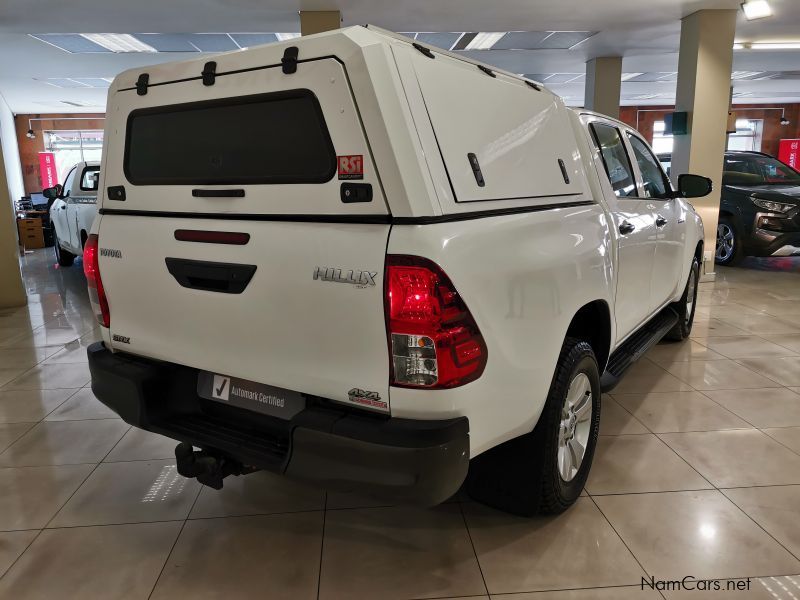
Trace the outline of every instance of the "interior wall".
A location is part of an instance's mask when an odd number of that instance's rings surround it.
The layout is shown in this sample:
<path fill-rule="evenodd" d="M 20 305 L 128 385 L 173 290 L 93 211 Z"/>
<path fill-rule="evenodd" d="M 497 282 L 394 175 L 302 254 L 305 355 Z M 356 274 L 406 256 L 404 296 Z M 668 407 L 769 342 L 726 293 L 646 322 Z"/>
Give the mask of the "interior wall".
<path fill-rule="evenodd" d="M 779 143 L 780 139 L 800 139 L 800 104 L 784 104 L 750 105 L 734 104 L 733 109 L 737 118 L 764 119 L 761 151 L 774 156 L 778 154 Z M 658 121 L 664 121 L 664 114 L 675 111 L 673 106 L 623 106 L 620 111 L 620 119 L 627 124 L 638 129 L 648 142 L 652 144 L 653 130 L 653 122 Z M 784 109 L 786 118 L 791 122 L 787 125 L 780 125 L 781 111 L 773 109 Z"/>
<path fill-rule="evenodd" d="M 41 187 L 38 152 L 45 152 L 43 131 L 51 130 L 101 130 L 105 128 L 104 113 L 94 114 L 22 114 L 16 115 L 16 136 L 19 147 L 19 157 L 25 194 L 41 192 Z M 35 135 L 34 139 L 27 138 L 29 120 L 34 118 L 45 120 L 33 121 L 29 125 L 34 131 Z M 79 120 L 73 120 L 78 116 Z"/>
<path fill-rule="evenodd" d="M 18 200 L 24 195 L 24 189 L 17 137 L 15 130 L 14 115 L 2 96 L 0 94 L 0 143 L 5 165 L 6 178 L 8 185 L 8 190 L 11 201 Z"/>

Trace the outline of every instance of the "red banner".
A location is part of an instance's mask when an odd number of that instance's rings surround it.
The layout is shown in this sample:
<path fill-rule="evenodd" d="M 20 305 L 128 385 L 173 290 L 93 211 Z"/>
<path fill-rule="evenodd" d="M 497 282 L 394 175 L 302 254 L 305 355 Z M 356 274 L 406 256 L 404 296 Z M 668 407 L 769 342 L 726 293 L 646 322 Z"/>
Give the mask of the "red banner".
<path fill-rule="evenodd" d="M 781 139 L 779 145 L 778 159 L 781 161 L 797 170 L 800 170 L 800 139 Z"/>
<path fill-rule="evenodd" d="M 58 182 L 58 176 L 55 161 L 55 155 L 51 152 L 39 152 L 40 180 L 43 189 L 55 186 Z"/>

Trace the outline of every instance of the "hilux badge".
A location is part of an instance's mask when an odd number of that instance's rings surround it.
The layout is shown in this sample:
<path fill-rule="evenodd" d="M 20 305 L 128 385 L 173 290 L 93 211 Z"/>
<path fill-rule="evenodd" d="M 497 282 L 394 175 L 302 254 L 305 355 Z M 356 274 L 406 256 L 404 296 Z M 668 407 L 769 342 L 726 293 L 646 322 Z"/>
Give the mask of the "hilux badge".
<path fill-rule="evenodd" d="M 377 272 L 362 271 L 358 270 L 324 267 L 315 267 L 313 275 L 314 280 L 353 284 L 359 287 L 376 286 L 375 279 Z"/>

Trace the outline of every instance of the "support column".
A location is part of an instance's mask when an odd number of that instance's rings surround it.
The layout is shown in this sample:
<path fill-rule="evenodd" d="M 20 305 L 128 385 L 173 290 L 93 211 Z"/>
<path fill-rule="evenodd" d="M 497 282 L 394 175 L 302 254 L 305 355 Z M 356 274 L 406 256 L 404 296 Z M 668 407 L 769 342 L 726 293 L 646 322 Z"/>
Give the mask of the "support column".
<path fill-rule="evenodd" d="M 10 197 L 2 147 L 0 145 L 0 309 L 14 307 L 23 306 L 28 302 L 20 271 L 18 238 L 16 230 L 16 221 Z"/>
<path fill-rule="evenodd" d="M 622 70 L 622 57 L 600 57 L 589 60 L 586 64 L 585 93 L 584 108 L 610 116 L 618 119 L 620 111 L 620 97 Z"/>
<path fill-rule="evenodd" d="M 737 11 L 733 9 L 720 10 L 701 10 L 682 19 L 676 99 L 676 111 L 688 113 L 688 134 L 675 136 L 671 167 L 673 180 L 683 173 L 693 173 L 712 178 L 714 191 L 708 197 L 691 200 L 703 219 L 705 230 L 704 263 L 703 268 L 704 280 L 713 280 L 716 230 L 719 211 L 723 158 L 726 147 L 726 125 L 730 102 L 730 84 Z"/>
<path fill-rule="evenodd" d="M 341 15 L 340 11 L 300 11 L 301 35 L 305 36 L 341 28 Z"/>

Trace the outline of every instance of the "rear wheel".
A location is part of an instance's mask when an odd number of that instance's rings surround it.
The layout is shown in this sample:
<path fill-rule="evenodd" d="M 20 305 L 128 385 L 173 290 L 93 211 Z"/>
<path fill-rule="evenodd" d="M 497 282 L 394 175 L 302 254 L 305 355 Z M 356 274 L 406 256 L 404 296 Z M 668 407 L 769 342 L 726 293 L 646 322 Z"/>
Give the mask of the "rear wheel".
<path fill-rule="evenodd" d="M 741 261 L 743 257 L 741 251 L 740 237 L 732 219 L 724 215 L 720 215 L 717 227 L 715 262 L 721 265 L 734 265 Z"/>
<path fill-rule="evenodd" d="M 666 339 L 677 341 L 681 341 L 689 336 L 691 332 L 695 312 L 699 275 L 699 264 L 696 257 L 693 259 L 684 293 L 680 299 L 672 305 L 673 309 L 677 312 L 679 319 L 675 326 L 665 335 Z"/>
<path fill-rule="evenodd" d="M 540 418 L 533 431 L 501 445 L 477 457 L 471 462 L 467 485 L 468 493 L 477 500 L 505 511 L 526 516 L 542 513 L 560 513 L 576 501 L 583 489 L 593 458 L 599 429 L 600 409 L 600 381 L 597 361 L 590 345 L 582 340 L 566 338 L 548 396 Z"/>
<path fill-rule="evenodd" d="M 68 267 L 72 265 L 75 259 L 75 255 L 61 248 L 59 239 L 54 229 L 54 250 L 57 261 L 60 266 Z"/>

